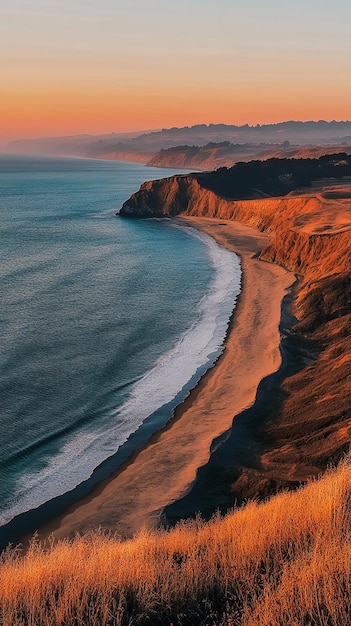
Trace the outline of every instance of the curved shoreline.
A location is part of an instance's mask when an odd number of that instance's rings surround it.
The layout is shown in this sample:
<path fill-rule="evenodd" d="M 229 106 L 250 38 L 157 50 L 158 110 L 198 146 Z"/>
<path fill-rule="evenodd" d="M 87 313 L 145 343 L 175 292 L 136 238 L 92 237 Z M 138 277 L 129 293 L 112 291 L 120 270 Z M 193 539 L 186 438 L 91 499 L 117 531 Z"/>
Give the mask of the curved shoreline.
<path fill-rule="evenodd" d="M 282 299 L 295 280 L 293 275 L 280 267 L 260 261 L 257 257 L 260 251 L 268 242 L 269 238 L 254 228 L 230 221 L 207 218 L 187 218 L 179 218 L 183 226 L 187 224 L 199 229 L 214 237 L 217 242 L 241 256 L 243 285 L 227 336 L 223 352 L 214 366 L 208 370 L 182 404 L 177 407 L 174 417 L 161 431 L 155 433 L 144 447 L 135 451 L 114 474 L 100 483 L 86 496 L 72 504 L 65 513 L 39 529 L 39 537 L 43 538 L 53 533 L 56 538 L 62 538 L 99 527 L 115 531 L 125 537 L 133 535 L 141 526 L 152 527 L 159 523 L 164 508 L 188 492 L 196 477 L 196 471 L 208 461 L 212 442 L 231 427 L 233 417 L 252 405 L 255 399 L 258 385 L 265 376 L 277 370 L 281 362 L 279 329 Z"/>
<path fill-rule="evenodd" d="M 146 445 L 152 435 L 160 431 L 173 417 L 176 407 L 182 404 L 192 389 L 196 386 L 207 370 L 213 367 L 223 350 L 229 323 L 236 305 L 237 298 L 240 293 L 241 275 L 240 261 L 237 255 L 233 255 L 217 243 L 213 237 L 174 220 L 170 227 L 186 232 L 186 236 L 200 240 L 206 248 L 217 277 L 212 281 L 208 290 L 201 298 L 198 320 L 180 336 L 179 343 L 182 347 L 183 360 L 178 362 L 178 366 L 168 371 L 168 379 L 174 375 L 174 381 L 164 389 L 160 388 L 150 395 L 150 389 L 144 389 L 148 405 L 157 398 L 158 391 L 162 391 L 163 403 L 151 412 L 128 437 L 115 453 L 98 463 L 91 473 L 74 486 L 63 493 L 55 496 L 40 504 L 18 513 L 0 526 L 0 551 L 10 543 L 15 544 L 36 532 L 38 528 L 50 523 L 58 517 L 64 515 L 66 510 L 87 495 L 104 480 L 108 479 L 122 468 L 124 463 L 128 461 L 132 454 Z M 193 346 L 187 343 L 187 337 L 193 337 L 193 330 L 197 331 L 196 352 L 192 354 Z M 169 360 L 168 357 L 147 372 L 146 378 L 155 370 L 162 369 Z M 211 340 L 208 331 L 208 323 L 213 333 Z M 178 343 L 173 351 L 180 353 Z M 181 378 L 183 387 L 179 388 Z M 140 410 L 146 412 L 141 404 Z M 216 320 L 214 330 L 212 324 Z"/>

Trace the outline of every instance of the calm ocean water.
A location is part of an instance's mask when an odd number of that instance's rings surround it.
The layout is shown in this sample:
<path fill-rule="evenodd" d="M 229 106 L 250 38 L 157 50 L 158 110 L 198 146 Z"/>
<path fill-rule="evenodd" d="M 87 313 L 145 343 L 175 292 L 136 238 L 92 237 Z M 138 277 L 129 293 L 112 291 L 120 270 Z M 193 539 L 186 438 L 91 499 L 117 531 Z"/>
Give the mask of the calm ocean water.
<path fill-rule="evenodd" d="M 167 406 L 163 420 L 170 417 L 173 404 L 184 397 L 189 387 L 212 362 L 219 352 L 240 285 L 240 266 L 236 256 L 221 248 L 210 238 L 191 229 L 176 226 L 169 220 L 127 220 L 115 217 L 115 212 L 143 181 L 171 175 L 175 171 L 147 168 L 138 164 L 77 159 L 52 159 L 0 156 L 0 286 L 1 300 L 0 363 L 0 524 L 4 524 L 17 515 L 72 489 L 90 476 L 98 465 L 116 452 L 139 427 L 162 406 Z"/>

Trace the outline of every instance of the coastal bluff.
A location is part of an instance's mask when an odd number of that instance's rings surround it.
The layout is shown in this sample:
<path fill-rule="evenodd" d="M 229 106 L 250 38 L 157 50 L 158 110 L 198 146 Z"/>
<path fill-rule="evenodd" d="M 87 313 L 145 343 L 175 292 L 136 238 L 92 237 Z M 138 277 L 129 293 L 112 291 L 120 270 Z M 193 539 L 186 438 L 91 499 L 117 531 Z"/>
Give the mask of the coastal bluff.
<path fill-rule="evenodd" d="M 229 220 L 256 227 L 269 236 L 269 242 L 261 251 L 259 257 L 262 261 L 278 264 L 295 273 L 298 279 L 292 294 L 289 310 L 295 321 L 286 331 L 283 320 L 281 330 L 285 338 L 285 364 L 278 378 L 261 382 L 265 397 L 259 401 L 260 387 L 255 405 L 244 414 L 234 417 L 232 428 L 214 447 L 209 462 L 199 470 L 197 480 L 183 502 L 173 504 L 166 513 L 170 519 L 199 510 L 209 513 L 219 506 L 223 509 L 251 498 L 263 498 L 284 488 L 294 486 L 321 472 L 331 463 L 337 462 L 350 447 L 351 429 L 351 332 L 351 157 L 343 153 L 314 159 L 282 159 L 244 164 L 211 172 L 176 176 L 143 184 L 138 192 L 125 202 L 120 212 L 121 217 L 160 217 L 189 216 L 221 221 Z M 235 440 L 239 428 L 245 429 L 251 453 L 237 455 Z"/>

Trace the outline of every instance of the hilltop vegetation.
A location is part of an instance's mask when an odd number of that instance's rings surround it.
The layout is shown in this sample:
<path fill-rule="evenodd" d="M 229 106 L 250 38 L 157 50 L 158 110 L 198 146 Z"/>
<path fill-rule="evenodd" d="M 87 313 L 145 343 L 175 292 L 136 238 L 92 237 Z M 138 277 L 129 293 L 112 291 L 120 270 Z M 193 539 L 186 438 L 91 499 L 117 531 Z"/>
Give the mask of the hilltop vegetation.
<path fill-rule="evenodd" d="M 221 168 L 215 171 L 193 175 L 203 187 L 212 191 L 220 196 L 235 200 L 269 196 L 284 196 L 291 192 L 312 187 L 313 180 L 317 182 L 326 179 L 340 180 L 346 177 L 351 177 L 351 157 L 345 153 L 324 155 L 317 159 L 282 159 L 274 158 L 263 161 L 257 160 L 246 163 L 238 163 L 230 168 Z"/>

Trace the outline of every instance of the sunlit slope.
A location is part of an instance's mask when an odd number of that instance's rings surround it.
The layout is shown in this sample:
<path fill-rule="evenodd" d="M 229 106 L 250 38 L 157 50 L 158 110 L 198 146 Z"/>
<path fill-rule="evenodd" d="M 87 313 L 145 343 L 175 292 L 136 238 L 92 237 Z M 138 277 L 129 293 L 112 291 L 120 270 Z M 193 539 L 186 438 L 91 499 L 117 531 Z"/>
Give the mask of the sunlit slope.
<path fill-rule="evenodd" d="M 0 592 L 3 623 L 7 625 L 22 624 L 82 624 L 86 625 L 125 624 L 192 624 L 271 625 L 304 624 L 315 625 L 328 624 L 347 625 L 351 618 L 351 557 L 350 538 L 351 468 L 348 461 L 344 461 L 337 470 L 327 472 L 324 477 L 295 492 L 283 493 L 262 504 L 252 503 L 222 519 L 216 517 L 207 524 L 196 521 L 181 524 L 171 531 L 140 532 L 134 539 L 124 542 L 97 532 L 87 536 L 42 547 L 34 543 L 23 558 L 15 551 L 5 553 L 0 570 Z"/>

